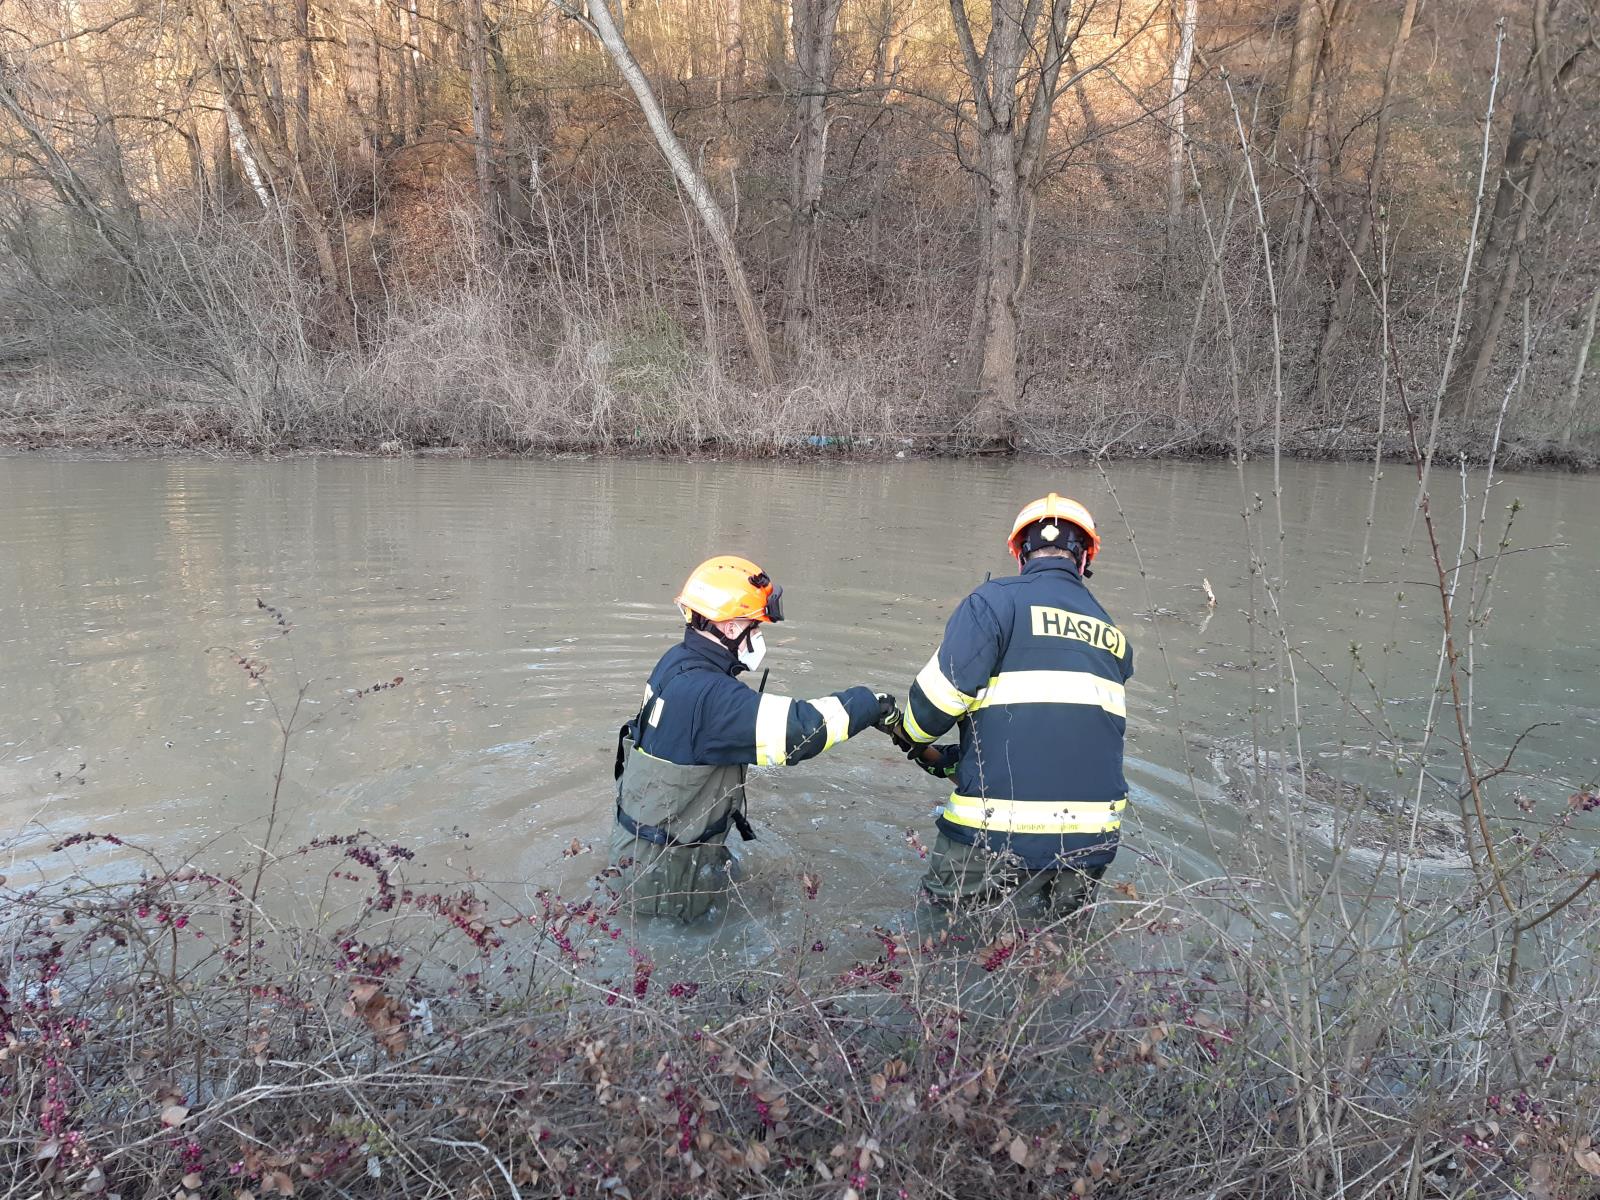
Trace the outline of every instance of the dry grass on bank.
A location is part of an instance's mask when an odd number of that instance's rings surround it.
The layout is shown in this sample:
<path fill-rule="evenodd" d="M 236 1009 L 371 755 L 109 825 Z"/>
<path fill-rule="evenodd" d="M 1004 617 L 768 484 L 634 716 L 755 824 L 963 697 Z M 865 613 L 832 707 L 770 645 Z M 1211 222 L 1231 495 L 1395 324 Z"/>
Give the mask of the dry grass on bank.
<path fill-rule="evenodd" d="M 958 361 L 969 299 L 954 277 L 866 313 L 790 361 L 776 390 L 752 385 L 717 282 L 702 263 L 696 294 L 624 270 L 632 257 L 664 253 L 655 234 L 637 247 L 610 244 L 599 218 L 550 231 L 548 245 L 526 247 L 496 265 L 479 261 L 464 211 L 455 209 L 432 257 L 410 265 L 419 275 L 367 290 L 347 329 L 271 220 L 216 222 L 200 213 L 152 225 L 138 279 L 112 269 L 90 248 L 62 242 L 50 281 L 19 271 L 4 283 L 6 317 L 0 319 L 0 443 L 23 447 L 85 447 L 271 454 L 299 450 L 392 452 L 441 447 L 464 453 L 637 452 L 926 454 L 992 450 L 991 431 L 973 427 Z M 1122 314 L 1137 283 L 1111 276 L 1091 280 L 1092 295 L 1041 293 L 1027 319 L 1039 331 L 1015 426 L 1025 450 L 1133 457 L 1267 452 L 1274 444 L 1275 409 L 1259 323 L 1246 363 L 1235 364 L 1193 318 L 1193 297 Z M 1352 372 L 1327 410 L 1290 397 L 1280 444 L 1285 452 L 1327 458 L 1370 457 L 1381 427 L 1391 452 L 1404 448 L 1392 410 L 1385 426 L 1370 369 Z M 1512 465 L 1591 463 L 1593 451 L 1582 439 L 1566 447 L 1532 408 L 1516 419 L 1501 451 Z M 1482 430 L 1444 428 L 1442 445 L 1477 457 Z M 1416 360 L 1427 363 L 1438 348 L 1419 332 Z"/>

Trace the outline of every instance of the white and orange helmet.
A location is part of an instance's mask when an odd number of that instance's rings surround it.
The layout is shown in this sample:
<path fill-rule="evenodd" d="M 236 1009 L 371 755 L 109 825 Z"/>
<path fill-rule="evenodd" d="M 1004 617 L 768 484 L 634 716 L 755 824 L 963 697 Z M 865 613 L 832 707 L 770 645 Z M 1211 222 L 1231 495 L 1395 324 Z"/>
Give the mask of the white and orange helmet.
<path fill-rule="evenodd" d="M 757 564 L 741 557 L 728 555 L 714 557 L 703 562 L 692 571 L 675 601 L 687 622 L 697 615 L 712 622 L 744 618 L 762 622 L 777 622 L 783 619 L 781 602 L 782 590 Z"/>

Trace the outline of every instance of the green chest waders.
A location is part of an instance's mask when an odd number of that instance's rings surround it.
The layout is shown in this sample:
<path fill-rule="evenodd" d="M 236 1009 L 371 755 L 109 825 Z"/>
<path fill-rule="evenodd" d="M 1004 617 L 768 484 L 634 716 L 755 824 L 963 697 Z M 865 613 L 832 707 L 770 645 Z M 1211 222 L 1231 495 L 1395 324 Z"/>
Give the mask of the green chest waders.
<path fill-rule="evenodd" d="M 622 770 L 618 786 L 618 803 L 609 862 L 621 869 L 625 911 L 642 915 L 674 917 L 687 924 L 703 916 L 726 887 L 731 853 L 725 845 L 729 828 L 737 826 L 747 838 L 743 769 L 737 765 L 681 766 L 638 751 L 625 731 L 618 756 Z"/>

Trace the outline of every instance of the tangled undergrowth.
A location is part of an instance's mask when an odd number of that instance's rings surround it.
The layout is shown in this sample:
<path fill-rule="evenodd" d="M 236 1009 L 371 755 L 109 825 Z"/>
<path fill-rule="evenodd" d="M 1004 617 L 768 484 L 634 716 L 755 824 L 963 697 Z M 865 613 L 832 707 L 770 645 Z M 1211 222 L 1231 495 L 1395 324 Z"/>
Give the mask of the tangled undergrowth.
<path fill-rule="evenodd" d="M 1142 898 L 1127 884 L 1105 890 L 1088 927 L 1029 927 L 999 913 L 931 934 L 879 929 L 876 951 L 845 968 L 825 950 L 827 888 L 811 875 L 791 882 L 807 935 L 766 962 L 701 972 L 653 958 L 648 927 L 631 923 L 604 871 L 576 898 L 541 892 L 524 908 L 475 884 L 412 881 L 412 851 L 362 834 L 322 838 L 232 878 L 167 863 L 110 835 L 81 834 L 57 845 L 58 861 L 106 854 L 143 864 L 136 881 L 99 885 L 83 874 L 24 890 L 3 883 L 5 972 L 0 999 L 0 1117 L 8 1196 L 745 1196 L 884 1197 L 1475 1196 L 1584 1197 L 1600 1194 L 1595 1128 L 1595 904 L 1584 894 L 1544 924 L 1526 988 L 1503 1004 L 1493 982 L 1504 941 L 1488 899 L 1470 890 L 1367 904 L 1333 884 L 1313 919 L 1297 927 L 1269 879 L 1221 878 Z M 1529 896 L 1567 885 L 1566 830 L 1553 830 L 1522 857 L 1515 882 Z M 275 919 L 270 897 L 281 887 L 315 898 L 316 924 Z M 1580 794 L 1566 826 L 1600 801 Z"/>

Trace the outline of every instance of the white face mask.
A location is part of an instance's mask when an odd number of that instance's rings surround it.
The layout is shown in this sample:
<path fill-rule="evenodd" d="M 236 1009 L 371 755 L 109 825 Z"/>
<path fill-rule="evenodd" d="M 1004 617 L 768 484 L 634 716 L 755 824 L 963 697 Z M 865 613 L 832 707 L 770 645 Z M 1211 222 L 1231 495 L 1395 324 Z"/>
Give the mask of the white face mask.
<path fill-rule="evenodd" d="M 757 628 L 742 640 L 736 654 L 738 660 L 747 671 L 755 671 L 765 657 L 766 647 L 763 635 Z"/>

